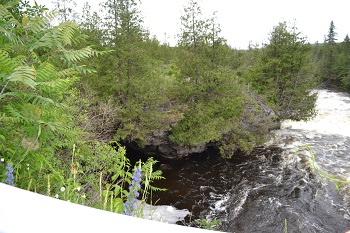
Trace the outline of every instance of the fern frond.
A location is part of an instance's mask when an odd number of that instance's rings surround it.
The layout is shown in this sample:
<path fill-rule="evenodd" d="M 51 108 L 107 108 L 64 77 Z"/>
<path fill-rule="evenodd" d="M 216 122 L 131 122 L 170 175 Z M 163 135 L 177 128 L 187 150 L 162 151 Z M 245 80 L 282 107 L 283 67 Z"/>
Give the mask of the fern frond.
<path fill-rule="evenodd" d="M 71 62 L 75 62 L 80 61 L 84 59 L 89 58 L 94 55 L 94 50 L 89 46 L 79 50 L 67 50 L 63 53 L 66 59 Z"/>
<path fill-rule="evenodd" d="M 42 35 L 39 39 L 32 43 L 29 49 L 34 50 L 38 48 L 52 48 L 53 46 L 53 35 L 52 31 L 48 30 L 43 36 Z"/>
<path fill-rule="evenodd" d="M 35 69 L 33 67 L 25 66 L 18 66 L 18 67 L 14 69 L 14 71 L 7 79 L 8 81 L 13 82 L 19 82 L 30 87 L 34 89 L 36 85 L 35 81 L 36 75 Z"/>
<path fill-rule="evenodd" d="M 46 18 L 35 17 L 30 19 L 28 23 L 24 28 L 25 29 L 32 32 L 33 33 L 37 33 L 41 32 L 44 28 L 48 27 L 49 23 L 49 22 L 44 19 Z"/>
<path fill-rule="evenodd" d="M 16 27 L 21 24 L 20 23 L 12 14 L 7 8 L 9 8 L 13 7 L 10 3 L 5 5 L 1 4 L 0 5 L 0 19 L 2 19 L 1 23 L 0 24 L 0 37 L 3 37 L 8 39 L 11 43 L 16 44 L 23 44 L 23 41 L 13 32 L 12 28 Z"/>
<path fill-rule="evenodd" d="M 115 51 L 113 50 L 100 51 L 94 50 L 94 56 L 97 56 L 95 57 L 106 55 L 111 53 Z"/>
<path fill-rule="evenodd" d="M 14 58 L 15 61 L 16 59 L 17 64 L 20 65 L 25 65 L 26 61 L 27 61 L 27 57 L 23 55 L 20 55 Z"/>
<path fill-rule="evenodd" d="M 87 68 L 86 65 L 81 65 L 79 66 L 75 64 L 68 62 L 67 63 L 68 67 L 69 67 L 79 72 L 80 73 L 85 74 L 96 73 L 96 70 L 95 69 Z"/>
<path fill-rule="evenodd" d="M 87 41 L 85 40 L 89 37 L 86 35 L 82 34 L 79 32 L 77 33 L 76 34 L 72 39 L 71 38 L 73 44 L 76 45 L 77 45 L 83 41 Z"/>
<path fill-rule="evenodd" d="M 149 187 L 152 191 L 157 192 L 163 192 L 168 190 L 165 188 L 161 188 L 150 185 L 149 186 Z"/>
<path fill-rule="evenodd" d="M 50 104 L 54 105 L 55 103 L 52 99 L 41 96 L 35 96 L 33 100 L 32 99 L 32 104 L 35 105 L 45 105 L 49 103 Z"/>
<path fill-rule="evenodd" d="M 10 116 L 16 118 L 17 118 L 24 122 L 26 121 L 26 118 L 22 115 L 18 109 L 19 108 L 15 108 L 12 104 L 5 106 L 5 113 Z"/>
<path fill-rule="evenodd" d="M 39 17 L 34 17 L 29 19 L 27 26 L 23 27 L 26 29 L 34 33 L 38 33 L 48 28 L 50 24 L 50 22 L 54 19 L 55 15 L 54 12 L 49 12 L 44 15 L 45 16 Z"/>
<path fill-rule="evenodd" d="M 9 56 L 8 52 L 5 51 L 0 49 L 0 73 L 10 73 L 16 66 L 16 65 L 13 61 Z"/>
<path fill-rule="evenodd" d="M 5 93 L 1 95 L 0 94 L 0 99 L 7 97 L 15 97 L 21 99 L 23 99 L 23 93 L 19 92 L 7 92 Z"/>
<path fill-rule="evenodd" d="M 65 130 L 69 130 L 67 129 L 69 128 L 60 122 L 51 122 L 39 121 L 38 123 L 42 125 L 46 126 L 52 131 L 56 131 L 61 134 L 64 134 Z"/>
<path fill-rule="evenodd" d="M 56 44 L 57 48 L 62 49 L 67 45 L 72 45 L 72 38 L 74 38 L 74 34 L 78 31 L 78 26 L 76 23 L 70 22 L 64 22 L 59 25 L 54 27 L 53 29 L 53 33 L 55 42 L 55 46 Z"/>
<path fill-rule="evenodd" d="M 40 61 L 39 58 L 38 54 L 32 50 L 29 50 L 30 56 L 32 61 L 36 62 L 37 63 Z"/>
<path fill-rule="evenodd" d="M 74 84 L 78 78 L 76 77 L 72 77 L 74 78 L 64 79 L 57 79 L 45 82 L 37 82 L 37 87 L 38 85 L 39 89 L 48 93 L 53 92 L 53 91 L 62 93 L 62 92 L 66 90 Z"/>
<path fill-rule="evenodd" d="M 14 117 L 10 116 L 7 116 L 4 112 L 1 116 L 0 114 L 0 122 L 5 124 L 7 126 L 11 124 L 15 124 L 24 123 L 25 121 L 21 118 Z"/>
<path fill-rule="evenodd" d="M 156 170 L 158 171 L 154 171 L 151 173 L 149 178 L 151 179 L 149 180 L 159 180 L 164 179 L 166 178 L 162 176 L 162 171 L 160 170 Z"/>
<path fill-rule="evenodd" d="M 55 67 L 51 64 L 47 62 L 46 62 L 44 63 L 43 63 L 38 67 L 36 71 L 37 73 L 37 82 L 44 82 L 48 80 L 56 79 L 57 75 L 56 74 L 57 72 Z"/>
<path fill-rule="evenodd" d="M 17 37 L 17 35 L 13 33 L 9 30 L 8 30 L 1 25 L 0 26 L 0 40 L 4 41 L 2 43 L 8 42 L 7 41 L 7 40 L 11 42 L 9 43 L 16 44 L 23 44 L 23 40 L 20 39 L 22 38 Z"/>
<path fill-rule="evenodd" d="M 23 100 L 23 103 L 30 103 L 33 105 L 45 105 L 50 104 L 55 105 L 55 103 L 52 99 L 38 95 L 32 95 L 31 93 L 17 92 L 6 92 L 0 96 L 0 99 L 2 99 L 6 97 L 10 97 L 15 98 L 19 100 Z M 17 105 L 17 109 L 18 107 L 20 105 Z"/>
<path fill-rule="evenodd" d="M 20 23 L 12 14 L 8 9 L 12 8 L 13 7 L 11 3 L 7 4 L 4 4 L 6 5 L 0 4 L 0 18 L 1 18 L 8 23 L 14 26 L 14 27 L 19 25 Z"/>
<path fill-rule="evenodd" d="M 64 78 L 75 77 L 80 73 L 76 70 L 71 68 L 69 68 L 58 72 L 57 74 L 58 78 Z"/>

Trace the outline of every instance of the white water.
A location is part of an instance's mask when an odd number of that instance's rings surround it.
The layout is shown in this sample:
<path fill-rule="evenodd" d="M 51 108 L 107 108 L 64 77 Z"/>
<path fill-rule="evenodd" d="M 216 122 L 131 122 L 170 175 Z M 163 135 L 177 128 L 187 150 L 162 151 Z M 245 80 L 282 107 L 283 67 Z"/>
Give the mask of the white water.
<path fill-rule="evenodd" d="M 316 104 L 317 116 L 312 120 L 307 122 L 303 122 L 287 121 L 282 124 L 282 129 L 298 129 L 305 130 L 322 134 L 336 134 L 344 136 L 350 137 L 350 97 L 343 93 L 337 93 L 326 90 L 317 90 L 318 96 Z"/>
<path fill-rule="evenodd" d="M 286 163 L 295 163 L 291 160 L 300 160 L 304 158 L 311 160 L 311 155 L 306 150 L 302 152 L 299 145 L 307 145 L 311 147 L 315 156 L 315 165 L 332 177 L 341 180 L 347 180 L 349 183 L 341 183 L 342 187 L 341 192 L 345 201 L 350 203 L 350 95 L 344 93 L 325 90 L 317 90 L 318 96 L 316 104 L 317 116 L 313 119 L 307 122 L 301 122 L 289 121 L 283 122 L 280 130 L 275 131 L 276 138 L 267 144 L 277 145 L 285 149 Z M 295 156 L 296 152 L 300 152 L 298 156 Z"/>
<path fill-rule="evenodd" d="M 318 90 L 318 96 L 316 104 L 317 116 L 308 122 L 287 121 L 282 123 L 282 127 L 274 132 L 274 138 L 265 145 L 265 149 L 274 148 L 282 148 L 281 152 L 276 152 L 276 158 L 282 158 L 276 166 L 257 151 L 258 161 L 254 161 L 254 165 L 237 176 L 244 176 L 249 172 L 255 174 L 248 181 L 243 179 L 223 196 L 229 196 L 228 205 L 219 205 L 221 200 L 214 201 L 213 207 L 221 206 L 218 208 L 212 208 L 208 216 L 223 216 L 228 221 L 224 230 L 242 232 L 248 231 L 253 232 L 259 232 L 259 229 L 249 228 L 250 223 L 261 226 L 273 232 L 281 232 L 284 220 L 279 218 L 279 213 L 284 216 L 293 232 L 337 232 L 350 229 L 350 211 L 348 207 L 350 200 L 350 186 L 347 182 L 340 185 L 340 196 L 335 187 L 335 182 L 323 178 L 314 170 L 310 168 L 312 159 L 310 151 L 301 146 L 306 145 L 311 148 L 315 158 L 315 165 L 323 172 L 333 178 L 350 181 L 350 96 L 346 94 L 324 90 Z M 229 214 L 223 215 L 222 208 Z M 276 194 L 268 192 L 275 189 Z M 339 222 L 331 224 L 327 221 Z M 241 166 L 248 166 L 250 163 Z"/>
<path fill-rule="evenodd" d="M 265 145 L 277 145 L 285 150 L 285 154 L 289 155 L 285 162 L 289 164 L 293 160 L 302 158 L 294 156 L 293 152 L 300 150 L 300 145 L 307 145 L 311 147 L 315 155 L 316 165 L 330 174 L 339 178 L 350 180 L 350 97 L 347 93 L 334 92 L 326 90 L 317 90 L 318 96 L 316 104 L 317 116 L 313 119 L 307 122 L 286 121 L 282 123 L 281 129 L 274 132 L 275 138 Z M 310 159 L 310 155 L 306 155 Z"/>
<path fill-rule="evenodd" d="M 174 164 L 172 170 L 166 171 L 167 183 L 169 190 L 162 198 L 167 198 L 162 204 L 170 204 L 180 209 L 188 208 L 196 219 L 206 218 L 210 221 L 218 219 L 221 221 L 219 229 L 228 232 L 284 232 L 287 224 L 288 232 L 323 233 L 334 233 L 345 232 L 350 229 L 350 185 L 341 185 L 339 193 L 336 188 L 335 183 L 321 177 L 319 173 L 312 168 L 312 155 L 314 155 L 316 164 L 321 170 L 334 177 L 344 179 L 350 178 L 350 97 L 344 94 L 319 89 L 317 104 L 318 115 L 309 122 L 284 122 L 282 129 L 274 131 L 275 137 L 263 146 L 256 147 L 250 156 L 238 155 L 229 160 L 219 159 L 217 155 L 199 156 L 184 162 Z M 306 145 L 313 150 L 312 153 L 301 145 Z"/>

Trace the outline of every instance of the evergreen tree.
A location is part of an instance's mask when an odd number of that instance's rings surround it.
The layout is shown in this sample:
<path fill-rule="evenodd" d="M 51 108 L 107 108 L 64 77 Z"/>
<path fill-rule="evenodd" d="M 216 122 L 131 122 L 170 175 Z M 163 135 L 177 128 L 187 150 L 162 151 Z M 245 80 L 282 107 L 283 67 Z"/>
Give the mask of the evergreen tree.
<path fill-rule="evenodd" d="M 340 84 L 339 88 L 344 89 L 349 91 L 350 89 L 350 43 L 350 39 L 348 35 L 346 35 L 343 42 L 342 42 L 338 45 L 338 49 L 336 63 L 336 69 L 340 83 Z"/>
<path fill-rule="evenodd" d="M 261 95 L 265 95 L 265 99 L 278 111 L 281 119 L 306 120 L 314 116 L 315 100 L 315 95 L 310 94 L 314 85 L 313 78 L 308 67 L 310 64 L 308 58 L 310 47 L 306 43 L 306 39 L 300 35 L 295 26 L 290 29 L 285 21 L 276 25 L 270 35 L 269 43 L 264 46 L 260 64 L 258 64 L 254 73 L 252 73 L 252 85 Z"/>
<path fill-rule="evenodd" d="M 138 141 L 140 145 L 146 142 L 146 134 L 159 130 L 160 126 L 156 116 L 158 112 L 159 108 L 167 97 L 163 92 L 164 91 L 163 84 L 164 80 L 160 78 L 160 71 L 158 67 L 158 61 L 153 57 L 150 49 L 154 46 L 152 41 L 148 37 L 148 33 L 142 26 L 143 21 L 139 9 L 139 5 L 138 1 L 132 0 L 115 0 L 111 1 L 106 1 L 101 4 L 104 16 L 103 34 L 105 36 L 102 40 L 103 45 L 115 51 L 102 60 L 97 62 L 99 67 L 98 75 L 91 80 L 85 79 L 98 94 L 98 102 L 107 101 L 114 111 L 114 115 L 119 115 L 109 123 L 116 130 L 110 134 L 115 134 L 115 138 L 125 142 L 134 141 Z"/>
<path fill-rule="evenodd" d="M 199 146 L 209 142 L 216 142 L 222 144 L 223 154 L 230 148 L 227 143 L 222 141 L 224 135 L 231 138 L 229 144 L 240 145 L 242 150 L 247 152 L 248 148 L 243 146 L 243 141 L 241 137 L 245 132 L 239 129 L 238 123 L 242 113 L 243 103 L 246 97 L 242 88 L 239 84 L 232 71 L 226 65 L 224 57 L 228 56 L 228 50 L 224 39 L 220 37 L 220 27 L 216 22 L 215 16 L 209 20 L 203 17 L 200 7 L 196 1 L 191 0 L 184 10 L 184 14 L 181 18 L 182 27 L 178 42 L 180 53 L 177 65 L 180 69 L 178 80 L 177 88 L 179 95 L 177 99 L 178 104 L 185 105 L 187 109 L 178 125 L 172 128 L 171 140 L 182 145 Z M 236 135 L 234 138 L 226 135 Z"/>
<path fill-rule="evenodd" d="M 324 41 L 324 47 L 322 63 L 321 72 L 321 77 L 322 81 L 329 85 L 331 85 L 340 86 L 340 82 L 338 78 L 338 74 L 336 65 L 337 51 L 337 42 L 336 44 L 337 36 L 336 29 L 333 21 L 331 21 L 328 33 Z"/>

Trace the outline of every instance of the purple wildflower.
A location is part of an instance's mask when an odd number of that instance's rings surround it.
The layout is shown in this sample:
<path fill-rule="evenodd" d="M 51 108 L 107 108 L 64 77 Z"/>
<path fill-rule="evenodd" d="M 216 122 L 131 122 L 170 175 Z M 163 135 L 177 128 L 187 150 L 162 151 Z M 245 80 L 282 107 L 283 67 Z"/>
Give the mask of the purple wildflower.
<path fill-rule="evenodd" d="M 6 178 L 4 182 L 10 185 L 14 186 L 14 180 L 13 169 L 11 165 L 9 164 L 7 164 L 6 167 L 6 173 L 5 171 Z"/>
<path fill-rule="evenodd" d="M 126 210 L 124 211 L 125 215 L 131 216 L 133 215 L 129 212 L 131 211 Z"/>
<path fill-rule="evenodd" d="M 139 197 L 139 193 L 136 189 L 132 192 L 134 192 L 134 196 L 136 197 Z"/>
<path fill-rule="evenodd" d="M 134 169 L 134 172 L 132 178 L 131 184 L 129 187 L 129 192 L 127 195 L 127 200 L 124 204 L 124 214 L 131 216 L 135 216 L 135 213 L 134 213 L 137 209 L 137 202 L 136 198 L 140 195 L 139 191 L 141 188 L 142 175 L 142 171 L 140 167 L 138 167 Z"/>

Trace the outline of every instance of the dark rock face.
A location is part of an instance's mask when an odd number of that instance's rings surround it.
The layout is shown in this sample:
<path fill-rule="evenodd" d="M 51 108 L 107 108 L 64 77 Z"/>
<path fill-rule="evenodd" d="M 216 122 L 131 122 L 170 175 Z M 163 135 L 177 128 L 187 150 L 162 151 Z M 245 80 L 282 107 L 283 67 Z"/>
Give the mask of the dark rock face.
<path fill-rule="evenodd" d="M 198 146 L 187 147 L 185 146 L 181 146 L 170 141 L 168 136 L 170 135 L 170 132 L 165 131 L 155 135 L 150 135 L 146 144 L 144 148 L 132 148 L 134 149 L 138 149 L 140 150 L 147 155 L 152 156 L 156 155 L 165 159 L 172 160 L 179 160 L 191 154 L 204 152 L 207 148 L 206 144 Z"/>
<path fill-rule="evenodd" d="M 139 151 L 148 156 L 156 156 L 168 160 L 180 160 L 192 154 L 205 152 L 210 147 L 219 148 L 221 141 L 213 142 L 208 143 L 196 146 L 181 146 L 170 141 L 169 139 L 170 131 L 162 131 L 157 134 L 149 135 L 148 136 L 146 144 L 141 148 L 135 143 L 128 144 L 128 146 L 137 151 Z M 254 97 L 246 101 L 246 106 L 243 112 L 242 118 L 239 124 L 240 128 L 255 135 L 259 134 L 267 138 L 271 130 L 280 128 L 280 123 L 277 115 L 272 109 L 257 98 Z M 226 141 L 226 136 L 223 135 L 222 141 Z M 236 148 L 238 151 L 239 147 Z"/>

